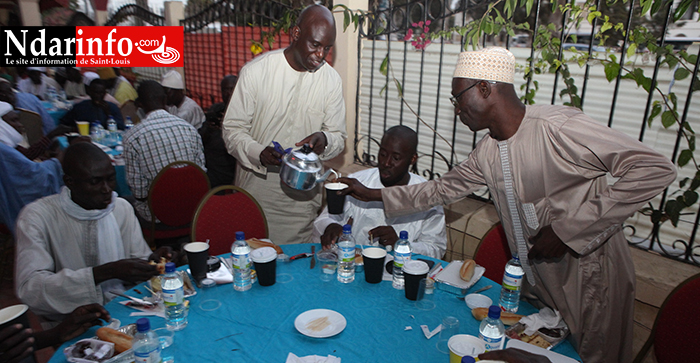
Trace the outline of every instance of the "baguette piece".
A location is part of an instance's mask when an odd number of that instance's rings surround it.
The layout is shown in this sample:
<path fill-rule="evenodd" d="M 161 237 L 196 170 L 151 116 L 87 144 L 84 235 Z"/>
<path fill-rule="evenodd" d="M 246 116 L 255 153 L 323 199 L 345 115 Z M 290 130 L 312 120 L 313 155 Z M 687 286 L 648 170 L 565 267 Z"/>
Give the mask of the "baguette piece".
<path fill-rule="evenodd" d="M 471 259 L 465 259 L 460 269 L 460 278 L 465 281 L 468 282 L 471 280 L 474 274 L 475 269 L 476 265 L 475 261 Z"/>
<path fill-rule="evenodd" d="M 116 330 L 107 327 L 103 327 L 98 329 L 96 333 L 99 339 L 105 341 L 114 343 L 116 353 L 121 353 L 132 348 L 132 337 L 126 334 Z"/>
<path fill-rule="evenodd" d="M 277 254 L 283 254 L 282 248 L 273 243 L 265 241 L 262 241 L 256 238 L 249 238 L 251 239 L 246 239 L 246 241 L 252 250 L 255 249 L 263 247 L 273 247 L 277 252 Z"/>
<path fill-rule="evenodd" d="M 502 310 L 500 318 L 504 325 L 510 326 L 515 324 L 519 322 L 524 315 L 521 315 L 503 311 Z M 488 315 L 488 308 L 477 308 L 472 309 L 472 313 L 473 317 L 479 321 L 485 319 Z"/>

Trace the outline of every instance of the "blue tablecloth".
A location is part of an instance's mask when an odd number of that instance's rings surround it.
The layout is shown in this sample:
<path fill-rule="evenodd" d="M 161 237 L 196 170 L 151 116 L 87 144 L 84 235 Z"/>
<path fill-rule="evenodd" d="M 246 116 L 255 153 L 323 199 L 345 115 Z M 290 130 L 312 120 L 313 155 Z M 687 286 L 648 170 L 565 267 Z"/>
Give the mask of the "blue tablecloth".
<path fill-rule="evenodd" d="M 442 318 L 449 315 L 459 318 L 460 324 L 459 333 L 478 336 L 479 322 L 472 317 L 470 309 L 452 294 L 436 289 L 433 297 L 437 307 L 429 311 L 418 310 L 414 302 L 404 298 L 404 291 L 392 289 L 390 281 L 373 284 L 365 283 L 363 273 L 358 273 L 354 282 L 345 285 L 335 280 L 328 282 L 320 281 L 321 269 L 318 264 L 314 269 L 309 269 L 310 260 L 306 258 L 289 262 L 277 262 L 277 284 L 264 288 L 256 284 L 247 292 L 235 292 L 231 284 L 219 285 L 209 290 L 202 291 L 190 298 L 189 323 L 185 329 L 175 333 L 173 348 L 176 362 L 284 362 L 289 352 L 300 356 L 315 355 L 334 355 L 346 363 L 359 362 L 449 362 L 449 356 L 436 350 L 438 335 L 427 341 L 419 325 L 427 325 L 431 330 L 441 324 Z M 338 335 L 324 339 L 310 338 L 295 331 L 294 319 L 307 310 L 319 308 L 330 309 L 340 313 L 347 319 L 347 327 Z M 134 310 L 112 301 L 106 306 L 114 318 L 118 319 L 124 324 L 134 323 L 138 318 L 128 316 Z M 483 293 L 496 302 L 500 291 L 496 283 L 484 277 L 472 289 L 490 285 L 495 286 Z M 94 336 L 95 327 L 82 336 L 62 346 L 49 362 L 66 362 L 62 352 L 65 347 L 81 338 Z M 310 251 L 310 244 L 281 246 L 288 256 Z M 208 312 L 201 309 L 199 304 L 208 299 L 218 299 L 222 304 L 218 310 Z M 581 360 L 568 342 L 564 342 L 553 351 Z M 531 305 L 521 301 L 519 313 L 528 314 L 537 312 Z M 150 317 L 152 328 L 164 327 L 164 318 Z M 132 290 L 127 293 L 133 296 L 142 296 Z M 142 292 L 147 292 L 144 288 L 136 286 Z M 404 330 L 409 325 L 413 330 Z"/>
<path fill-rule="evenodd" d="M 59 124 L 60 120 L 68 111 L 68 109 L 58 109 L 54 108 L 52 104 L 50 102 L 46 101 L 42 101 L 42 106 L 47 110 L 48 114 L 52 117 L 54 121 L 56 126 Z"/>

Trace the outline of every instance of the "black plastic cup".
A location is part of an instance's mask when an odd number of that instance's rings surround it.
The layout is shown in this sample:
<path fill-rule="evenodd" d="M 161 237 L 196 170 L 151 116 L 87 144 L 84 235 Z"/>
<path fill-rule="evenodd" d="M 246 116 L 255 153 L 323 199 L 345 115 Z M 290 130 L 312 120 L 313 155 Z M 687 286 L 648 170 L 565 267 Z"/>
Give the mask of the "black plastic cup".
<path fill-rule="evenodd" d="M 0 310 L 0 330 L 2 330 L 9 326 L 17 324 L 22 324 L 22 329 L 31 328 L 28 313 L 28 306 L 23 304 L 19 304 L 17 305 L 13 305 Z M 32 353 L 30 356 L 23 359 L 18 363 L 35 363 L 34 355 Z"/>
<path fill-rule="evenodd" d="M 406 298 L 413 301 L 417 300 L 418 292 L 421 279 L 425 279 L 429 271 L 428 264 L 422 261 L 413 260 L 403 265 L 403 273 L 405 286 L 405 294 Z"/>
<path fill-rule="evenodd" d="M 328 205 L 328 212 L 331 214 L 342 214 L 344 210 L 344 205 L 346 197 L 345 195 L 338 195 L 337 191 L 344 189 L 348 187 L 348 185 L 341 183 L 331 183 L 325 184 L 327 205 Z"/>
<path fill-rule="evenodd" d="M 261 286 L 270 286 L 275 284 L 276 280 L 276 269 L 277 253 L 275 249 L 271 247 L 262 247 L 251 252 L 251 257 L 256 271 L 258 282 Z"/>
<path fill-rule="evenodd" d="M 374 247 L 364 248 L 362 253 L 363 257 L 365 278 L 366 282 L 371 283 L 378 283 L 382 281 L 384 266 L 384 261 L 387 253 L 385 249 Z"/>
<path fill-rule="evenodd" d="M 207 273 L 208 267 L 207 261 L 209 257 L 209 244 L 202 242 L 192 242 L 187 244 L 183 248 L 187 254 L 190 270 L 193 278 L 198 282 L 205 278 Z"/>

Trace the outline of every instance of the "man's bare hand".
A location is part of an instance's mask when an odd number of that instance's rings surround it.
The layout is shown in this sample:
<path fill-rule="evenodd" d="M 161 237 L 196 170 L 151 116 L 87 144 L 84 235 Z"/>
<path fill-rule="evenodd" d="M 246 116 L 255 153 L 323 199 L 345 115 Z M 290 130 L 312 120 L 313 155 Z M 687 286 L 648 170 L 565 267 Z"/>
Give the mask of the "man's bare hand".
<path fill-rule="evenodd" d="M 369 231 L 374 241 L 375 237 L 381 245 L 385 246 L 390 245 L 393 247 L 398 240 L 398 237 L 393 227 L 389 226 L 378 226 Z"/>
<path fill-rule="evenodd" d="M 324 152 L 327 145 L 327 138 L 323 132 L 315 132 L 305 138 L 299 142 L 294 145 L 298 147 L 307 144 L 311 147 L 314 153 L 320 155 Z"/>
<path fill-rule="evenodd" d="M 349 187 L 336 192 L 342 195 L 349 195 L 359 200 L 364 201 L 382 201 L 381 189 L 372 189 L 365 187 L 362 183 L 357 180 L 353 178 L 342 177 L 335 180 L 334 182 L 344 183 Z"/>
<path fill-rule="evenodd" d="M 272 147 L 268 146 L 261 152 L 260 157 L 260 161 L 263 166 L 274 165 L 281 165 L 281 159 L 282 155 Z"/>
<path fill-rule="evenodd" d="M 340 224 L 332 223 L 326 227 L 325 231 L 321 237 L 321 243 L 324 250 L 330 249 L 333 244 L 337 243 L 337 240 L 342 233 L 343 228 Z"/>
<path fill-rule="evenodd" d="M 94 279 L 96 284 L 114 278 L 123 280 L 128 282 L 135 283 L 145 281 L 159 274 L 156 265 L 150 265 L 146 260 L 138 259 L 124 259 L 118 261 L 112 262 L 98 266 L 93 267 L 93 271 Z"/>
<path fill-rule="evenodd" d="M 62 322 L 50 331 L 56 331 L 58 340 L 55 344 L 59 344 L 74 338 L 88 330 L 91 327 L 95 325 L 102 325 L 102 321 L 107 322 L 111 319 L 110 315 L 100 304 L 91 304 L 78 307 Z"/>
<path fill-rule="evenodd" d="M 509 363 L 551 363 L 551 361 L 545 356 L 538 355 L 514 348 L 510 348 L 503 350 L 495 350 L 481 354 L 477 357 L 481 360 L 503 361 Z"/>
<path fill-rule="evenodd" d="M 34 340 L 31 329 L 22 329 L 21 324 L 13 324 L 15 325 L 10 325 L 0 330 L 0 362 L 5 363 L 13 363 L 18 362 L 29 356 L 33 353 L 33 348 Z"/>
<path fill-rule="evenodd" d="M 561 257 L 565 254 L 570 251 L 569 247 L 561 241 L 561 240 L 552 229 L 551 224 L 542 228 L 536 236 L 530 239 L 533 245 L 528 254 L 528 258 L 533 261 L 540 260 L 548 260 L 557 259 Z"/>
<path fill-rule="evenodd" d="M 168 261 L 175 261 L 177 257 L 177 252 L 173 251 L 171 247 L 167 246 L 162 246 L 152 253 L 149 257 L 149 261 L 153 261 L 160 264 L 161 258 L 165 258 Z"/>

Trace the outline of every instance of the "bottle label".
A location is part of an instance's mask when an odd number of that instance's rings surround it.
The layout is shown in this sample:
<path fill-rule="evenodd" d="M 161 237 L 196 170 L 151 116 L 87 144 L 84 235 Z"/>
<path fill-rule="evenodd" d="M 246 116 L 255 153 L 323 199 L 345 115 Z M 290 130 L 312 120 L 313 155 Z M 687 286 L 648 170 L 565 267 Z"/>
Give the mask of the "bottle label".
<path fill-rule="evenodd" d="M 354 246 L 342 247 L 341 248 L 341 254 L 340 259 L 341 257 L 341 262 L 353 262 L 355 257 L 355 246 L 353 245 Z"/>
<path fill-rule="evenodd" d="M 404 264 L 410 261 L 411 254 L 409 253 L 397 253 L 395 250 L 394 263 L 394 267 L 403 268 Z"/>
<path fill-rule="evenodd" d="M 503 277 L 502 286 L 507 289 L 513 291 L 520 291 L 521 289 L 523 279 L 523 275 L 514 275 L 507 272 L 505 272 Z"/>
<path fill-rule="evenodd" d="M 480 339 L 484 340 L 486 350 L 487 352 L 493 350 L 498 350 L 503 349 L 504 337 L 505 336 L 501 336 L 497 338 L 486 337 L 482 334 L 480 332 Z"/>
<path fill-rule="evenodd" d="M 161 363 L 160 352 L 160 347 L 156 346 L 157 347 L 148 352 L 134 352 L 134 361 L 137 363 Z"/>
<path fill-rule="evenodd" d="M 236 254 L 232 254 L 233 266 L 234 269 L 246 269 L 250 268 L 250 263 L 249 254 L 242 254 L 240 255 Z"/>
<path fill-rule="evenodd" d="M 169 306 L 175 306 L 184 303 L 184 294 L 183 287 L 180 287 L 176 289 L 162 289 L 162 296 L 164 305 Z"/>

